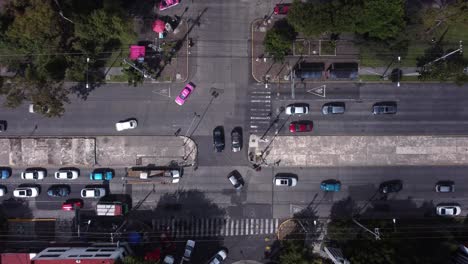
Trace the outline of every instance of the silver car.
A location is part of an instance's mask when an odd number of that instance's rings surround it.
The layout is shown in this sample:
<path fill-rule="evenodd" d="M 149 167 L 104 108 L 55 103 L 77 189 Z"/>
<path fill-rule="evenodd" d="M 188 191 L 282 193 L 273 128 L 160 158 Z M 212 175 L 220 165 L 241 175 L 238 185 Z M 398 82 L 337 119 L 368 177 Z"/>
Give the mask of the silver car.
<path fill-rule="evenodd" d="M 191 240 L 187 240 L 184 253 L 183 258 L 184 261 L 189 262 L 195 246 L 195 241 Z"/>
<path fill-rule="evenodd" d="M 441 181 L 436 184 L 435 189 L 436 192 L 444 193 L 448 193 L 456 191 L 455 190 L 455 186 L 453 182 L 451 181 Z"/>
<path fill-rule="evenodd" d="M 436 208 L 436 214 L 440 216 L 455 216 L 460 215 L 461 211 L 461 207 L 455 204 L 450 204 L 448 205 L 438 205 Z"/>
<path fill-rule="evenodd" d="M 274 184 L 277 186 L 282 186 L 291 187 L 296 186 L 297 182 L 297 177 L 296 177 L 292 175 L 283 175 L 279 174 L 274 177 Z"/>
<path fill-rule="evenodd" d="M 244 184 L 241 174 L 236 170 L 234 170 L 228 175 L 228 179 L 234 187 L 237 190 L 243 189 L 242 188 Z"/>
<path fill-rule="evenodd" d="M 331 102 L 333 103 L 328 103 L 323 105 L 322 109 L 322 113 L 325 115 L 334 114 L 343 114 L 345 111 L 345 104 L 342 102 Z"/>

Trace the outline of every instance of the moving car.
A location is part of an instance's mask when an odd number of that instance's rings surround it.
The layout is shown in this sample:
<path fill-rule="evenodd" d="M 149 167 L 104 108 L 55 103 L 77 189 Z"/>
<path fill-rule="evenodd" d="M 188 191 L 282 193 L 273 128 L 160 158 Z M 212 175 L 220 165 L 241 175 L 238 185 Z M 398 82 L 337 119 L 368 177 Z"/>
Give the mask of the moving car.
<path fill-rule="evenodd" d="M 50 110 L 47 106 L 43 106 L 35 105 L 31 103 L 30 105 L 29 103 L 29 112 L 32 113 L 49 113 L 50 111 Z"/>
<path fill-rule="evenodd" d="M 5 195 L 7 192 L 7 188 L 4 186 L 0 186 L 0 197 Z"/>
<path fill-rule="evenodd" d="M 302 114 L 307 114 L 309 111 L 309 106 L 306 104 L 291 104 L 286 107 L 285 112 L 287 115 Z"/>
<path fill-rule="evenodd" d="M 86 198 L 100 198 L 105 196 L 106 194 L 106 190 L 103 188 L 95 187 L 97 188 L 85 188 L 81 190 L 81 197 Z"/>
<path fill-rule="evenodd" d="M 182 256 L 183 261 L 188 262 L 190 262 L 190 259 L 194 249 L 195 245 L 195 241 L 191 240 L 187 240 L 183 257 Z"/>
<path fill-rule="evenodd" d="M 238 190 L 242 189 L 243 185 L 244 185 L 242 177 L 238 171 L 236 169 L 229 174 L 227 178 L 229 180 L 236 190 Z"/>
<path fill-rule="evenodd" d="M 291 4 L 287 3 L 283 4 L 276 4 L 276 6 L 274 8 L 274 14 L 279 15 L 286 15 L 288 12 Z"/>
<path fill-rule="evenodd" d="M 387 181 L 380 184 L 379 191 L 384 194 L 395 192 L 399 192 L 402 188 L 402 181 L 400 180 L 390 180 L 392 181 Z"/>
<path fill-rule="evenodd" d="M 109 180 L 113 179 L 114 175 L 113 170 L 109 169 L 96 169 L 98 170 L 94 170 L 91 174 L 90 172 L 90 179 L 93 180 Z"/>
<path fill-rule="evenodd" d="M 79 171 L 75 169 L 60 169 L 59 171 L 55 172 L 55 179 L 61 179 L 72 180 L 77 179 L 79 175 Z"/>
<path fill-rule="evenodd" d="M 69 195 L 70 193 L 70 187 L 66 185 L 54 185 L 50 187 L 47 192 L 48 196 L 53 197 L 65 197 Z"/>
<path fill-rule="evenodd" d="M 289 130 L 291 133 L 302 132 L 308 132 L 312 131 L 313 127 L 313 122 L 311 121 L 305 120 L 301 120 L 299 121 L 295 121 L 291 122 L 289 126 Z"/>
<path fill-rule="evenodd" d="M 322 113 L 325 115 L 334 114 L 343 114 L 345 111 L 345 103 L 341 102 L 331 102 L 333 103 L 328 103 L 323 105 L 322 109 Z"/>
<path fill-rule="evenodd" d="M 80 199 L 70 199 L 66 201 L 62 204 L 62 210 L 67 211 L 72 211 L 76 209 L 74 208 L 82 208 L 83 206 L 83 201 Z"/>
<path fill-rule="evenodd" d="M 450 181 L 440 181 L 436 184 L 435 189 L 436 192 L 444 193 L 448 193 L 453 192 L 455 191 L 455 187 L 454 182 Z"/>
<path fill-rule="evenodd" d="M 46 170 L 44 169 L 26 169 L 25 171 L 21 173 L 21 179 L 36 180 L 43 180 L 46 174 Z"/>
<path fill-rule="evenodd" d="M 189 96 L 193 91 L 195 89 L 195 85 L 192 83 L 187 83 L 183 89 L 176 98 L 175 101 L 178 105 L 183 105 Z"/>
<path fill-rule="evenodd" d="M 213 140 L 214 150 L 217 152 L 222 152 L 224 149 L 225 145 L 225 141 L 224 130 L 222 126 L 217 126 L 213 131 Z"/>
<path fill-rule="evenodd" d="M 231 150 L 234 152 L 238 152 L 241 150 L 242 146 L 242 136 L 240 128 L 234 128 L 231 133 Z"/>
<path fill-rule="evenodd" d="M 178 4 L 179 4 L 180 0 L 162 0 L 160 1 L 159 10 L 162 11 L 175 6 Z"/>
<path fill-rule="evenodd" d="M 0 178 L 3 179 L 8 179 L 11 175 L 11 168 L 5 167 L 0 167 Z"/>
<path fill-rule="evenodd" d="M 460 214 L 461 212 L 461 207 L 456 204 L 450 204 L 446 205 L 438 205 L 436 208 L 436 214 L 440 216 L 456 216 Z"/>
<path fill-rule="evenodd" d="M 117 122 L 115 126 L 117 131 L 121 131 L 131 129 L 135 129 L 137 127 L 138 123 L 136 119 L 128 119 L 130 120 L 126 120 L 118 122 Z"/>
<path fill-rule="evenodd" d="M 7 121 L 5 120 L 0 120 L 0 132 L 3 132 L 7 130 Z"/>
<path fill-rule="evenodd" d="M 209 264 L 219 264 L 223 262 L 227 257 L 227 252 L 223 249 L 219 251 L 218 251 L 215 256 L 214 256 L 210 259 Z"/>
<path fill-rule="evenodd" d="M 296 186 L 297 182 L 297 177 L 292 175 L 286 174 L 276 174 L 274 178 L 274 184 L 277 186 L 286 186 L 291 187 Z"/>
<path fill-rule="evenodd" d="M 16 188 L 13 192 L 13 196 L 15 197 L 22 198 L 37 197 L 39 194 L 39 188 L 35 187 L 19 187 L 21 188 Z"/>
<path fill-rule="evenodd" d="M 166 255 L 163 261 L 163 264 L 173 264 L 175 260 L 173 256 L 169 255 Z"/>
<path fill-rule="evenodd" d="M 320 189 L 326 192 L 337 192 L 341 190 L 341 184 L 339 181 L 335 180 L 326 180 L 328 181 L 323 181 L 320 186 Z"/>
<path fill-rule="evenodd" d="M 374 115 L 387 114 L 396 114 L 397 112 L 397 106 L 396 102 L 380 102 L 373 105 L 373 113 Z"/>

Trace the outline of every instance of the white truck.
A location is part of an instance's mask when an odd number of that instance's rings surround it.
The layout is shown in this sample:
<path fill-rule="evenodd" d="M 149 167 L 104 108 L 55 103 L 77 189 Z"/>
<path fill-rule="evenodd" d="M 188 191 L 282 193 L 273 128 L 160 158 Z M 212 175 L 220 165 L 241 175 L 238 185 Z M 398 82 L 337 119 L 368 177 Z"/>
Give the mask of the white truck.
<path fill-rule="evenodd" d="M 181 170 L 176 168 L 153 167 L 149 168 L 141 167 L 133 167 L 127 170 L 127 177 L 133 178 L 137 178 L 141 180 L 152 181 L 161 181 L 165 183 L 179 183 L 181 176 Z"/>
<path fill-rule="evenodd" d="M 99 202 L 96 206 L 96 211 L 98 216 L 122 216 L 128 213 L 128 206 L 126 203 L 116 202 Z"/>

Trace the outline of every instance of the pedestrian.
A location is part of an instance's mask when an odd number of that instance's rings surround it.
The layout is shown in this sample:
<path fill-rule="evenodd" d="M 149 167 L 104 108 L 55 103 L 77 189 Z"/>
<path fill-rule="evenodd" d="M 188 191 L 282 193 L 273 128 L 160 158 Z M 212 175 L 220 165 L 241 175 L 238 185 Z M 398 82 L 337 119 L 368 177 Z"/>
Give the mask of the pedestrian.
<path fill-rule="evenodd" d="M 173 134 L 176 136 L 178 136 L 180 134 L 181 130 L 181 128 L 180 128 Z"/>

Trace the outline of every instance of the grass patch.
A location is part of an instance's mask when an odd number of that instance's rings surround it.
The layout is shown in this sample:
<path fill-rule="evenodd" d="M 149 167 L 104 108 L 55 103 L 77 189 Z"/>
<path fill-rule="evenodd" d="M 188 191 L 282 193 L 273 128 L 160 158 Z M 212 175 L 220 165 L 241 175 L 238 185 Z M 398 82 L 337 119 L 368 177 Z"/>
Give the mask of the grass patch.
<path fill-rule="evenodd" d="M 293 49 L 294 55 L 309 55 L 309 42 L 306 40 L 296 40 L 294 43 Z"/>
<path fill-rule="evenodd" d="M 326 41 L 320 41 L 320 55 L 323 56 L 336 56 L 336 42 L 334 41 L 328 41 L 324 40 Z"/>
<path fill-rule="evenodd" d="M 110 82 L 128 82 L 128 77 L 126 75 L 122 74 L 123 75 L 111 75 L 109 80 L 106 81 Z"/>
<path fill-rule="evenodd" d="M 389 82 L 391 81 L 386 81 L 382 79 L 380 75 L 359 75 L 359 79 L 362 81 L 378 81 L 385 82 Z"/>

